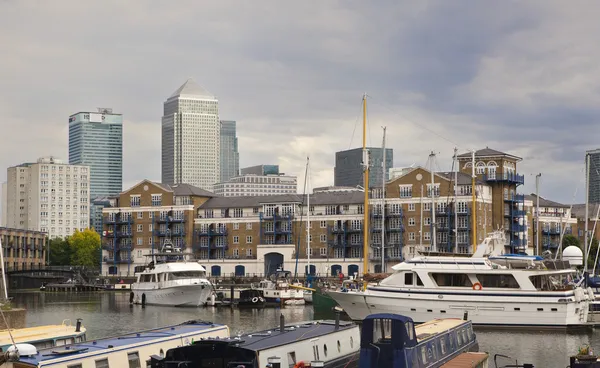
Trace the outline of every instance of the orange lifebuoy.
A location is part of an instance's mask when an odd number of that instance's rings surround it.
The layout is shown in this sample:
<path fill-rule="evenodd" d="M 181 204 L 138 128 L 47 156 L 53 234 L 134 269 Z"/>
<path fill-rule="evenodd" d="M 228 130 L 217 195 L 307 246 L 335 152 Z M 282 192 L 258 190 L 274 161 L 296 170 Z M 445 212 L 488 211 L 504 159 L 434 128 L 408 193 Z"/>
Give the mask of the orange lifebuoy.
<path fill-rule="evenodd" d="M 306 367 L 304 362 L 302 361 L 300 361 L 294 365 L 294 368 L 304 368 Z"/>
<path fill-rule="evenodd" d="M 482 286 L 481 283 L 477 282 L 478 283 L 473 284 L 473 290 L 482 290 Z"/>

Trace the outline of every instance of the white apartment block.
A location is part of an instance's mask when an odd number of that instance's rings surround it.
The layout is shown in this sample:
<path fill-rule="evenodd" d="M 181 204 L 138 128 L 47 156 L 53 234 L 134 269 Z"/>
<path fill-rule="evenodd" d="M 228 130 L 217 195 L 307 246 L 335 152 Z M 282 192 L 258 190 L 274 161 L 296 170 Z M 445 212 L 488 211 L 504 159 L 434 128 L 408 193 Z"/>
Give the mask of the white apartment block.
<path fill-rule="evenodd" d="M 169 185 L 178 184 L 189 184 L 207 190 L 212 190 L 214 185 L 220 181 L 220 131 L 219 108 L 217 98 L 196 84 L 193 80 L 189 79 L 164 102 L 164 111 L 162 119 L 162 182 Z"/>
<path fill-rule="evenodd" d="M 83 230 L 89 227 L 90 209 L 90 195 L 89 191 L 90 183 L 89 167 L 81 165 L 70 165 L 52 157 L 39 158 L 36 163 L 27 163 L 8 168 L 7 173 L 6 191 L 3 191 L 3 201 L 6 205 L 6 220 L 2 220 L 7 227 L 45 232 L 52 238 L 71 236 L 75 230 Z"/>
<path fill-rule="evenodd" d="M 239 196 L 257 196 L 287 194 L 297 194 L 297 176 L 275 175 L 254 175 L 250 174 L 232 178 L 225 182 L 215 184 L 214 189 L 214 193 L 220 196 L 230 197 Z"/>

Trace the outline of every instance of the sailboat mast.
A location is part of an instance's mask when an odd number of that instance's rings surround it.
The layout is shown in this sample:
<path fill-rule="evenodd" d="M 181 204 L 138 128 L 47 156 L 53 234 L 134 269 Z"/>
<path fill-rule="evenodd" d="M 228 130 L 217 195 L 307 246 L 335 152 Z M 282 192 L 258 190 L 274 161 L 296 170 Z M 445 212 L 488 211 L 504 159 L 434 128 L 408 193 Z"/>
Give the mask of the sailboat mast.
<path fill-rule="evenodd" d="M 458 172 L 457 149 L 455 146 L 454 151 L 453 161 L 454 171 L 454 242 L 455 244 L 454 249 L 454 253 L 458 253 L 458 204 L 457 200 L 458 192 Z"/>
<path fill-rule="evenodd" d="M 588 224 L 589 220 L 589 171 L 589 153 L 586 152 L 585 159 L 585 178 L 586 176 L 585 185 L 585 220 L 584 243 L 584 277 L 586 284 L 587 282 L 588 256 L 588 245 L 589 247 L 588 238 L 588 234 L 589 228 Z"/>
<path fill-rule="evenodd" d="M 0 241 L 0 259 L 2 275 L 2 284 L 4 297 L 5 301 L 8 301 L 7 287 L 6 278 L 5 268 L 4 259 L 3 252 L 4 254 L 4 248 L 3 248 L 1 240 Z"/>
<path fill-rule="evenodd" d="M 367 113 L 367 105 L 366 101 L 367 97 L 366 92 L 363 96 L 363 156 L 364 178 L 364 206 L 363 213 L 364 211 L 363 228 L 363 273 L 365 276 L 368 272 L 368 262 L 369 240 L 369 155 L 366 146 L 367 123 L 366 119 Z"/>
<path fill-rule="evenodd" d="M 385 204 L 386 194 L 385 193 L 386 185 L 386 127 L 383 127 L 383 132 L 382 155 L 382 212 L 381 235 L 381 272 L 385 274 Z"/>
<path fill-rule="evenodd" d="M 309 172 L 309 157 L 307 157 L 307 165 L 306 176 L 305 180 L 307 183 L 307 210 L 308 208 L 307 215 L 307 221 L 306 225 L 307 237 L 307 274 L 309 275 L 311 274 L 310 265 L 310 249 L 311 251 L 310 227 L 311 223 L 310 222 L 310 182 L 309 177 L 310 179 Z"/>
<path fill-rule="evenodd" d="M 435 196 L 434 171 L 435 167 L 434 163 L 435 157 L 435 153 L 432 151 L 430 155 L 431 184 L 430 194 L 431 196 L 431 211 L 432 215 L 431 220 L 431 230 L 432 228 L 431 237 L 431 242 L 432 246 L 431 251 L 435 252 L 437 251 L 436 240 L 436 220 L 435 215 L 436 211 Z"/>
<path fill-rule="evenodd" d="M 475 149 L 472 152 L 472 231 L 473 237 L 472 235 L 472 240 L 473 254 L 477 249 L 477 244 L 476 211 L 476 183 L 475 160 Z"/>

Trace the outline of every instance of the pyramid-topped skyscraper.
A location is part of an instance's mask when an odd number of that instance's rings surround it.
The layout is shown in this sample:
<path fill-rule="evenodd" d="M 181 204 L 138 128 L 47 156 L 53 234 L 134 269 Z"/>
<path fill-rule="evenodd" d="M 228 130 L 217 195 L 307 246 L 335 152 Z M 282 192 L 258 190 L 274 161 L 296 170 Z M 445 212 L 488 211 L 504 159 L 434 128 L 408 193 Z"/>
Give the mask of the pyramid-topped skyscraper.
<path fill-rule="evenodd" d="M 166 184 L 190 184 L 209 191 L 213 191 L 213 185 L 220 181 L 220 129 L 218 101 L 216 97 L 200 86 L 193 79 L 189 79 L 164 102 L 164 111 L 162 119 L 162 182 Z"/>

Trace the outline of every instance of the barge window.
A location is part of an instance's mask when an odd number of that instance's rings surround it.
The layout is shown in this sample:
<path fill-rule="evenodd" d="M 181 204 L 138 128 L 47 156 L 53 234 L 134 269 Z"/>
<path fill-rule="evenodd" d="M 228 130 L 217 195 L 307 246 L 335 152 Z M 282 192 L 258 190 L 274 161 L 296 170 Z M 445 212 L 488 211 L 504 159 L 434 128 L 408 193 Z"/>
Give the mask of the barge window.
<path fill-rule="evenodd" d="M 295 352 L 288 352 L 287 357 L 288 363 L 290 367 L 293 367 L 296 363 L 296 357 Z"/>
<path fill-rule="evenodd" d="M 518 289 L 520 287 L 513 275 L 509 274 L 476 274 L 477 278 L 482 285 L 483 288 L 513 288 Z"/>
<path fill-rule="evenodd" d="M 410 340 L 413 340 L 414 338 L 414 331 L 413 322 L 409 321 L 404 323 L 407 331 L 407 334 Z"/>
<path fill-rule="evenodd" d="M 128 356 L 129 368 L 141 368 L 139 354 L 138 352 L 127 353 Z"/>
<path fill-rule="evenodd" d="M 109 366 L 108 359 L 106 358 L 98 360 L 95 361 L 95 367 L 98 368 L 109 368 Z"/>
<path fill-rule="evenodd" d="M 472 287 L 472 283 L 469 278 L 467 274 L 453 273 L 431 273 L 433 279 L 438 286 L 443 287 Z"/>
<path fill-rule="evenodd" d="M 442 336 L 440 340 L 441 354 L 444 355 L 446 354 L 446 337 Z"/>
<path fill-rule="evenodd" d="M 387 342 L 387 343 L 391 342 L 392 336 L 392 319 L 374 319 L 373 338 L 373 343 Z"/>

